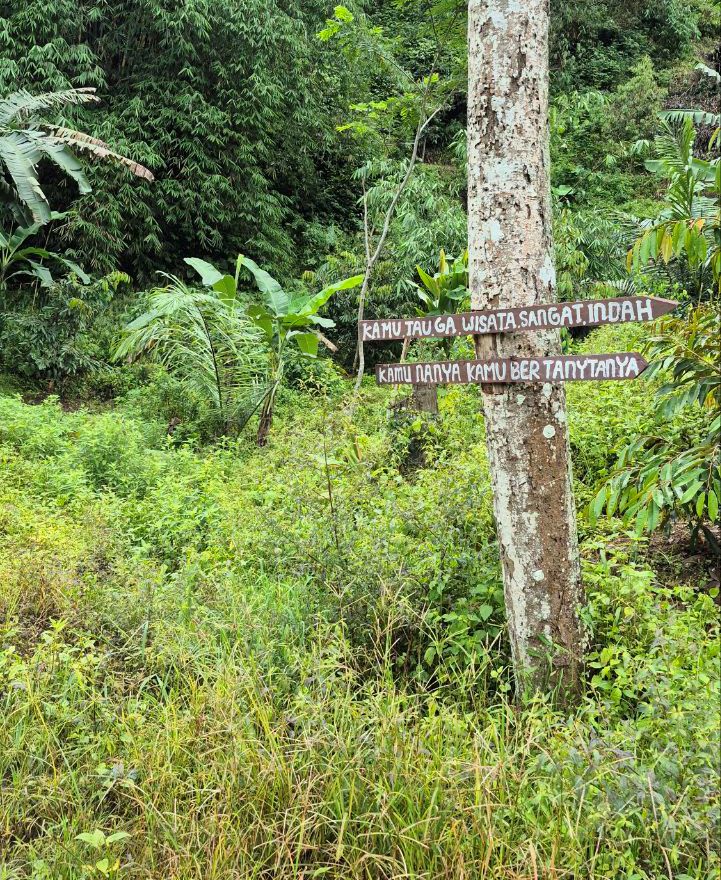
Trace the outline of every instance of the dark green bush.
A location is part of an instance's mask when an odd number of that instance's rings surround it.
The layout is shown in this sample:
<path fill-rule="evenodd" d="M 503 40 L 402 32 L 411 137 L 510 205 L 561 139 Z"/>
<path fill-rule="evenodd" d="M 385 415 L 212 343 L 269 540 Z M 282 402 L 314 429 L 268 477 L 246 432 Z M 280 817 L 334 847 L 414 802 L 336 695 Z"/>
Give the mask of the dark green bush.
<path fill-rule="evenodd" d="M 59 391 L 68 390 L 69 385 L 95 372 L 104 370 L 109 360 L 109 341 L 115 330 L 108 310 L 114 297 L 126 288 L 129 278 L 121 273 L 113 274 L 84 285 L 74 278 L 54 283 L 51 287 L 28 290 L 21 288 L 8 296 L 9 304 L 0 316 L 0 361 L 5 369 L 10 370 L 25 378 Z"/>

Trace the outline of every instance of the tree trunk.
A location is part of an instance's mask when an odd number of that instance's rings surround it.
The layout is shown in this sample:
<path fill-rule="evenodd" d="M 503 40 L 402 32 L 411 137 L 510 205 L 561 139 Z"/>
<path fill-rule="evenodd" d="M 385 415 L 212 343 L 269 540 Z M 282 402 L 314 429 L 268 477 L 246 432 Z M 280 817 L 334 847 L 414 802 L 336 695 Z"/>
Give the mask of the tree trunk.
<path fill-rule="evenodd" d="M 277 391 L 277 381 L 271 389 L 263 402 L 259 418 L 256 441 L 258 446 L 263 448 L 267 443 L 269 434 L 272 424 L 274 409 L 275 398 Z"/>
<path fill-rule="evenodd" d="M 438 414 L 438 399 L 437 386 L 429 383 L 423 383 L 412 385 L 412 405 L 416 410 L 433 414 Z M 411 339 L 406 336 L 403 341 L 402 354 L 401 352 L 400 363 L 404 363 L 408 352 Z"/>
<path fill-rule="evenodd" d="M 469 270 L 473 309 L 522 306 L 555 302 L 555 276 L 552 247 L 548 135 L 548 0 L 469 0 L 468 178 Z M 561 699 L 570 700 L 579 689 L 585 637 L 578 613 L 583 597 L 581 584 L 564 389 L 561 384 L 481 386 L 510 640 L 519 696 L 531 690 L 557 688 Z M 558 331 L 477 337 L 477 357 L 548 356 L 561 352 Z"/>
<path fill-rule="evenodd" d="M 272 407 L 265 403 L 260 414 L 256 441 L 258 446 L 262 447 L 267 444 L 268 436 L 272 423 Z"/>
<path fill-rule="evenodd" d="M 418 411 L 433 414 L 438 414 L 438 400 L 437 385 L 429 383 L 414 384 L 412 393 L 414 406 Z"/>

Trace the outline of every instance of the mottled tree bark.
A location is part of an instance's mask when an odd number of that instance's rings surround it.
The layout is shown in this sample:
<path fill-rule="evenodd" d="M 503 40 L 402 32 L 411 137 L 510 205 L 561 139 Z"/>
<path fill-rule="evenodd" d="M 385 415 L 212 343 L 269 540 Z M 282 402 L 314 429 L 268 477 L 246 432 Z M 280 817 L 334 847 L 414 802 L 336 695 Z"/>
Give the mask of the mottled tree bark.
<path fill-rule="evenodd" d="M 418 411 L 433 414 L 438 414 L 438 394 L 436 385 L 427 383 L 413 385 L 412 393 L 413 401 L 415 407 Z"/>
<path fill-rule="evenodd" d="M 522 306 L 556 301 L 552 245 L 547 113 L 548 105 L 548 0 L 469 0 L 468 180 L 469 268 L 473 309 Z M 585 637 L 578 613 L 582 595 L 564 389 L 561 384 L 482 386 L 483 402 L 510 639 L 519 693 L 557 687 L 562 700 L 578 691 Z M 477 357 L 546 356 L 561 352 L 557 330 L 477 338 Z"/>

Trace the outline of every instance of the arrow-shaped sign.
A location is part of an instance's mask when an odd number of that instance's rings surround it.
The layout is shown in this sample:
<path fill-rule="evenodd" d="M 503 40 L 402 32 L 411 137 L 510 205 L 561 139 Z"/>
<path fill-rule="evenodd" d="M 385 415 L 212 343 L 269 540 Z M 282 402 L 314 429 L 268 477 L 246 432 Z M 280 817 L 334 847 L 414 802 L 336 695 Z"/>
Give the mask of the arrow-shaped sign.
<path fill-rule="evenodd" d="M 430 316 L 402 319 L 365 320 L 360 322 L 362 341 L 367 342 L 416 338 L 435 338 L 530 331 L 566 327 L 579 327 L 654 320 L 672 311 L 678 305 L 675 301 L 652 297 L 627 297 L 596 300 L 586 300 L 516 308 L 481 310 L 449 315 Z"/>
<path fill-rule="evenodd" d="M 549 382 L 634 379 L 649 366 L 640 354 L 632 352 L 620 354 L 573 355 L 541 358 L 498 358 L 483 360 L 467 360 L 417 363 L 382 364 L 376 365 L 376 377 L 378 384 L 480 384 Z"/>

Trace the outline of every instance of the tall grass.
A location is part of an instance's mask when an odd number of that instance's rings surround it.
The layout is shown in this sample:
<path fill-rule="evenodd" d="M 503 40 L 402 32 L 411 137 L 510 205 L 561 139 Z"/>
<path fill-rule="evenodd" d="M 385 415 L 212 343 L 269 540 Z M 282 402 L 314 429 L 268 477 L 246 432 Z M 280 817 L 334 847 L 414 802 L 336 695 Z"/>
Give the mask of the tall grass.
<path fill-rule="evenodd" d="M 586 569 L 593 640 L 587 695 L 579 709 L 563 715 L 541 700 L 521 711 L 512 704 L 502 638 L 473 641 L 445 618 L 444 591 L 472 590 L 485 569 L 472 566 L 490 539 L 486 507 L 464 506 L 453 488 L 483 481 L 485 464 L 463 447 L 463 404 L 452 398 L 454 425 L 449 447 L 430 437 L 430 464 L 404 480 L 374 469 L 390 447 L 377 415 L 353 429 L 368 460 L 334 470 L 340 549 L 332 560 L 324 470 L 298 466 L 319 448 L 319 412 L 308 410 L 260 456 L 243 448 L 208 451 L 148 447 L 144 425 L 117 415 L 63 414 L 53 403 L 34 408 L 0 399 L 0 879 L 71 880 L 94 877 L 374 880 L 407 878 L 705 880 L 718 876 L 718 633 L 712 599 L 695 588 L 662 583 L 642 561 L 608 542 L 603 563 L 591 547 Z M 331 425 L 332 455 L 340 462 L 350 426 Z M 416 645 L 435 645 L 430 664 Z"/>
<path fill-rule="evenodd" d="M 24 658 L 6 649 L 2 657 L 3 704 L 0 724 L 4 877 L 87 877 L 88 848 L 76 835 L 99 828 L 107 834 L 121 829 L 131 836 L 116 846 L 120 877 L 372 878 L 701 877 L 713 877 L 713 829 L 694 820 L 694 793 L 678 792 L 673 802 L 655 779 L 655 767 L 667 757 L 632 726 L 598 732 L 590 705 L 573 717 L 559 716 L 541 702 L 520 713 L 501 697 L 490 707 L 477 704 L 478 678 L 467 669 L 448 691 L 410 692 L 394 684 L 391 665 L 380 666 L 378 679 L 363 682 L 353 670 L 355 662 L 339 630 L 319 630 L 296 664 L 297 685 L 288 690 L 285 674 L 261 669 L 242 648 L 199 640 L 185 656 L 152 658 L 131 672 L 109 649 L 55 627 L 45 632 L 32 655 Z"/>

